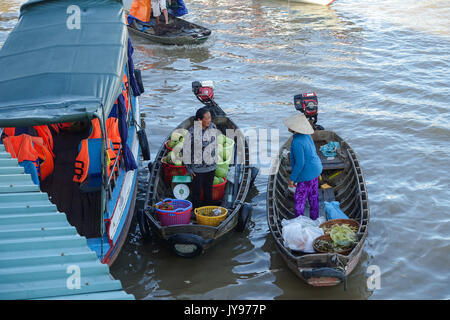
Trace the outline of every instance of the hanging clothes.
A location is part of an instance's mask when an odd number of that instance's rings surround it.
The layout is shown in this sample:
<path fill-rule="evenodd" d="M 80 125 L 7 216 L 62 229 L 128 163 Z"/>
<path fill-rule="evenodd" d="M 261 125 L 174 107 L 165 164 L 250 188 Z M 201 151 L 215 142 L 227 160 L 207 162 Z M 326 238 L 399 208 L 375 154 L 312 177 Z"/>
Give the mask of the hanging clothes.
<path fill-rule="evenodd" d="M 132 56 L 134 51 L 134 49 L 130 38 L 128 38 L 128 74 L 129 78 L 128 80 L 133 92 L 133 96 L 136 97 L 140 96 L 142 92 L 140 91 L 139 86 L 135 77 L 134 64 Z"/>
<path fill-rule="evenodd" d="M 118 124 L 119 130 L 122 146 L 124 160 L 125 170 L 128 171 L 137 169 L 137 165 L 133 155 L 127 143 L 128 134 L 127 117 L 126 109 L 125 104 L 125 99 L 121 93 L 118 98 L 116 104 L 117 102 Z"/>

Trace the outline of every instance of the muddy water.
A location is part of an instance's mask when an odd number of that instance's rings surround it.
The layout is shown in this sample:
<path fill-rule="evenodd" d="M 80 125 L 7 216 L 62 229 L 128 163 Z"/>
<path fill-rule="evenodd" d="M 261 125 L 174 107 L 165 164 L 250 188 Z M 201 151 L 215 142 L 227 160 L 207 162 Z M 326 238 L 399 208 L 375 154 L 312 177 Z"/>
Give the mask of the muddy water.
<path fill-rule="evenodd" d="M 281 122 L 282 118 L 294 113 L 292 98 L 297 93 L 314 91 L 319 95 L 320 124 L 335 131 L 350 143 L 361 161 L 368 188 L 371 212 L 368 242 L 359 265 L 349 278 L 347 292 L 342 286 L 331 288 L 310 288 L 295 277 L 277 253 L 267 227 L 265 207 L 267 176 L 259 175 L 248 199 L 256 203 L 249 230 L 241 234 L 237 233 L 201 257 L 191 260 L 176 258 L 157 238 L 146 244 L 139 239 L 139 229 L 134 222 L 120 256 L 111 271 L 114 277 L 121 280 L 125 290 L 140 299 L 406 299 L 424 298 L 449 299 L 450 214 L 449 171 L 450 113 L 449 109 L 450 83 L 450 6 L 446 0 L 425 0 L 406 4 L 400 0 L 384 0 L 366 4 L 353 0 L 337 0 L 330 8 L 275 0 L 186 1 L 190 12 L 186 19 L 213 29 L 213 36 L 201 46 L 171 47 L 155 45 L 133 36 L 136 64 L 142 69 L 146 92 L 140 99 L 153 157 L 170 130 L 200 106 L 191 92 L 191 82 L 195 80 L 214 80 L 216 85 L 216 101 L 244 129 L 278 129 L 281 142 L 289 137 Z M 19 1 L 0 1 L 0 43 L 4 42 L 17 20 Z M 367 267 L 377 265 L 381 272 L 381 287 L 372 291 L 367 288 Z M 142 163 L 139 177 L 138 209 L 143 207 L 147 175 L 146 163 Z"/>

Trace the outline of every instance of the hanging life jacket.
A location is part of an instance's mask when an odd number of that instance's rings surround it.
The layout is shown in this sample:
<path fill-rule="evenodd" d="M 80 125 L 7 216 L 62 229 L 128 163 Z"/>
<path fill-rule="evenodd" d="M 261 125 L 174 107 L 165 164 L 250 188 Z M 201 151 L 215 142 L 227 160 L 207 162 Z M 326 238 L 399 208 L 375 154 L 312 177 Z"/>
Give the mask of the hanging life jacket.
<path fill-rule="evenodd" d="M 65 123 L 61 123 L 51 124 L 51 128 L 58 134 L 62 131 L 63 131 L 71 127 L 71 122 L 67 122 Z"/>
<path fill-rule="evenodd" d="M 4 128 L 5 135 L 9 137 L 24 134 L 41 137 L 44 144 L 54 159 L 55 156 L 53 152 L 53 137 L 51 132 L 47 125 L 42 125 L 40 126 L 29 127 L 19 128 L 10 127 L 8 128 Z"/>
<path fill-rule="evenodd" d="M 85 182 L 89 175 L 90 177 L 97 179 L 101 184 L 101 175 L 102 171 L 101 164 L 101 133 L 100 122 L 98 118 L 94 118 L 91 122 L 92 126 L 91 132 L 88 138 L 81 141 L 79 148 L 79 153 L 75 161 L 75 165 L 73 181 L 80 183 Z M 107 141 L 108 146 L 106 150 L 107 154 L 107 174 L 110 175 L 116 158 L 116 154 L 113 149 L 113 143 L 108 136 Z M 116 172 L 118 171 L 116 166 Z"/>
<path fill-rule="evenodd" d="M 40 181 L 44 180 L 53 172 L 54 168 L 53 156 L 45 145 L 43 139 L 40 137 L 33 137 L 27 134 L 23 134 L 18 136 L 9 136 L 4 138 L 3 142 L 5 146 L 5 150 L 10 153 L 13 158 L 17 158 L 18 162 L 21 163 L 25 161 L 33 162 L 36 167 Z"/>

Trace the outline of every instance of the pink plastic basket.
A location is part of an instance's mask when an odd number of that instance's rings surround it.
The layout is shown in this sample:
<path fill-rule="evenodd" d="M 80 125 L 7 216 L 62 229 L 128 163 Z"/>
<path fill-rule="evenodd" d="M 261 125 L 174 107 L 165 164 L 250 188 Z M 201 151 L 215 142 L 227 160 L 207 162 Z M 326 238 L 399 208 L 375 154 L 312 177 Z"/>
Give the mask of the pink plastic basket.
<path fill-rule="evenodd" d="M 162 226 L 167 226 L 181 224 L 189 224 L 190 222 L 192 207 L 192 202 L 185 200 L 172 199 L 168 198 L 163 200 L 165 202 L 169 202 L 174 208 L 174 210 L 161 210 L 156 207 L 155 209 L 157 213 L 159 219 Z M 160 205 L 163 202 L 157 202 L 156 206 Z"/>

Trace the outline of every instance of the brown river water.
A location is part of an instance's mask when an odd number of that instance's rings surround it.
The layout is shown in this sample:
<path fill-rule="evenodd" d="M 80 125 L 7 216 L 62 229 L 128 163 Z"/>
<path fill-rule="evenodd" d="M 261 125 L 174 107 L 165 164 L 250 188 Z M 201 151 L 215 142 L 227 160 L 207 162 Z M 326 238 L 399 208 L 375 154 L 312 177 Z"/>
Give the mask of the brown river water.
<path fill-rule="evenodd" d="M 214 33 L 204 45 L 177 47 L 162 46 L 134 37 L 135 62 L 142 71 L 146 91 L 140 99 L 153 158 L 170 131 L 200 106 L 191 91 L 191 82 L 195 80 L 215 80 L 216 100 L 238 125 L 245 129 L 280 129 L 280 144 L 289 136 L 282 123 L 282 118 L 295 113 L 292 102 L 294 94 L 315 91 L 319 98 L 319 124 L 336 132 L 352 146 L 360 160 L 368 187 L 371 215 L 368 241 L 359 264 L 349 278 L 347 292 L 342 287 L 314 288 L 306 285 L 291 272 L 277 253 L 266 223 L 266 175 L 259 175 L 248 199 L 256 204 L 249 229 L 243 233 L 235 233 L 202 256 L 192 259 L 177 258 L 158 238 L 144 244 L 140 238 L 139 228 L 134 221 L 123 249 L 111 270 L 112 275 L 121 281 L 125 290 L 139 299 L 450 299 L 450 156 L 450 3 L 445 0 L 404 1 L 400 0 L 382 0 L 365 4 L 355 0 L 338 0 L 330 7 L 306 5 L 279 0 L 185 0 L 190 12 L 185 19 L 212 29 Z M 0 0 L 0 46 L 16 23 L 21 2 Z M 148 173 L 145 162 L 140 167 L 137 209 L 143 208 Z M 371 266 L 378 266 L 381 272 L 380 286 L 374 289 L 367 286 Z"/>

